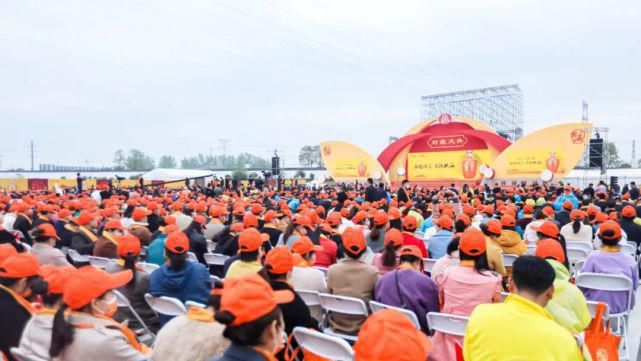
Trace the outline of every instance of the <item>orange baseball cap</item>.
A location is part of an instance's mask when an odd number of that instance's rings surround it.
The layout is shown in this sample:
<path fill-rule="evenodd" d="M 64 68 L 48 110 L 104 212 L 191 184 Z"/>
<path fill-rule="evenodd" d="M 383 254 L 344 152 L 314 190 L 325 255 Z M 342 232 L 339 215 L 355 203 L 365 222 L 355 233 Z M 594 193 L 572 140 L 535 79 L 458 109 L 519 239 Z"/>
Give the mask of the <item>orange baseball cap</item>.
<path fill-rule="evenodd" d="M 223 207 L 217 206 L 213 206 L 209 209 L 209 213 L 211 217 L 217 218 L 223 215 L 224 211 Z"/>
<path fill-rule="evenodd" d="M 321 246 L 317 245 L 313 244 L 313 243 L 309 237 L 304 236 L 298 238 L 293 242 L 292 247 L 293 251 L 301 255 L 305 255 L 312 251 L 317 252 L 323 251 L 325 249 Z"/>
<path fill-rule="evenodd" d="M 349 227 L 344 230 L 342 237 L 342 240 L 345 250 L 349 250 L 353 254 L 357 254 L 364 250 L 367 247 L 365 238 L 363 233 L 360 229 L 353 227 Z"/>
<path fill-rule="evenodd" d="M 488 232 L 496 235 L 500 235 L 501 233 L 502 227 L 501 222 L 495 219 L 491 219 L 486 222 Z"/>
<path fill-rule="evenodd" d="M 359 223 L 367 218 L 367 212 L 366 212 L 362 210 L 360 211 L 358 211 L 352 219 L 352 220 L 355 224 Z"/>
<path fill-rule="evenodd" d="M 170 225 L 165 226 L 163 232 L 166 234 L 170 234 L 176 231 L 180 231 L 179 227 L 177 225 L 173 224 L 168 224 Z"/>
<path fill-rule="evenodd" d="M 403 235 L 398 229 L 392 228 L 388 230 L 387 229 L 384 240 L 384 244 L 387 245 L 391 242 L 394 246 L 398 246 L 402 245 L 403 241 Z"/>
<path fill-rule="evenodd" d="M 58 213 L 58 217 L 63 220 L 72 215 L 73 213 L 69 210 L 65 208 L 62 208 Z"/>
<path fill-rule="evenodd" d="M 515 227 L 516 225 L 516 221 L 513 216 L 511 216 L 506 214 L 501 217 L 501 221 L 500 222 L 502 226 L 507 227 Z"/>
<path fill-rule="evenodd" d="M 601 239 L 609 240 L 613 240 L 621 238 L 622 233 L 621 227 L 618 222 L 611 220 L 607 220 L 600 225 L 598 233 Z"/>
<path fill-rule="evenodd" d="M 47 223 L 43 223 L 37 227 L 40 231 L 41 232 L 40 234 L 45 237 L 54 238 L 59 240 L 61 238 L 59 238 L 55 229 L 51 224 Z"/>
<path fill-rule="evenodd" d="M 141 243 L 139 239 L 135 235 L 131 234 L 128 234 L 117 237 L 118 246 L 117 244 L 117 250 L 120 257 L 133 256 L 138 256 L 140 252 L 141 248 Z"/>
<path fill-rule="evenodd" d="M 446 215 L 441 215 L 438 220 L 437 223 L 438 226 L 445 229 L 450 230 L 453 228 L 453 221 L 451 217 Z"/>
<path fill-rule="evenodd" d="M 165 241 L 165 248 L 176 254 L 183 254 L 189 251 L 190 247 L 189 246 L 189 239 L 182 231 L 178 230 L 171 233 L 169 233 Z"/>
<path fill-rule="evenodd" d="M 116 229 L 123 230 L 125 229 L 120 220 L 118 219 L 109 219 L 105 225 L 104 228 L 106 230 L 112 230 Z"/>
<path fill-rule="evenodd" d="M 237 326 L 254 321 L 272 312 L 279 304 L 289 303 L 294 300 L 294 293 L 289 290 L 274 291 L 267 281 L 257 274 L 251 274 L 242 277 L 226 280 L 221 293 L 220 308 L 219 312 L 225 312 L 235 316 L 229 326 Z"/>
<path fill-rule="evenodd" d="M 14 255 L 18 254 L 17 249 L 16 251 L 15 247 L 10 244 L 0 244 L 0 264 L 6 259 Z"/>
<path fill-rule="evenodd" d="M 489 215 L 493 215 L 494 213 L 494 206 L 490 205 L 488 205 L 483 207 L 482 213 L 485 213 Z"/>
<path fill-rule="evenodd" d="M 410 320 L 397 310 L 386 309 L 374 313 L 370 315 L 362 326 L 358 335 L 358 339 L 354 345 L 355 361 L 379 361 L 384 360 L 407 361 L 425 360 L 432 348 L 430 338 L 416 328 Z"/>
<path fill-rule="evenodd" d="M 309 227 L 310 225 L 311 227 L 311 221 L 310 217 L 302 215 L 300 215 L 295 218 L 294 222 L 296 225 Z"/>
<path fill-rule="evenodd" d="M 536 247 L 535 256 L 543 259 L 548 258 L 552 258 L 562 263 L 565 262 L 565 255 L 561 245 L 557 240 L 547 238 L 538 242 Z"/>
<path fill-rule="evenodd" d="M 256 230 L 252 228 L 253 229 L 246 229 L 241 232 L 238 239 L 239 252 L 253 252 L 257 250 L 261 247 L 263 243 L 269 239 L 268 235 L 260 233 Z"/>
<path fill-rule="evenodd" d="M 390 207 L 388 210 L 389 219 L 392 220 L 396 220 L 401 218 L 402 217 L 402 213 L 401 212 L 398 208 L 394 207 Z"/>
<path fill-rule="evenodd" d="M 479 230 L 475 228 L 470 228 L 463 232 L 460 238 L 459 247 L 460 251 L 468 255 L 473 256 L 478 256 L 486 252 L 487 246 L 484 234 Z"/>
<path fill-rule="evenodd" d="M 292 270 L 294 266 L 301 262 L 301 257 L 299 253 L 294 253 L 286 246 L 276 246 L 269 251 L 266 256 L 264 262 L 265 266 L 269 268 L 269 273 L 280 275 L 285 274 Z"/>
<path fill-rule="evenodd" d="M 79 216 L 73 219 L 73 221 L 79 225 L 84 226 L 88 224 L 94 219 L 94 215 L 88 212 L 84 211 L 82 212 L 81 212 Z"/>
<path fill-rule="evenodd" d="M 414 245 L 410 245 L 406 246 L 403 246 L 400 250 L 400 256 L 407 255 L 415 256 L 416 257 L 422 259 L 423 257 L 421 250 L 416 246 Z"/>
<path fill-rule="evenodd" d="M 545 221 L 539 226 L 532 226 L 532 229 L 547 236 L 552 238 L 557 239 L 559 235 L 559 229 L 557 225 L 553 222 L 551 221 Z"/>
<path fill-rule="evenodd" d="M 637 215 L 636 209 L 632 206 L 630 205 L 628 205 L 624 207 L 621 212 L 621 215 L 626 218 L 635 218 Z"/>
<path fill-rule="evenodd" d="M 534 211 L 534 207 L 531 205 L 527 204 L 523 206 L 523 212 L 526 214 L 532 214 Z"/>
<path fill-rule="evenodd" d="M 573 203 L 570 201 L 566 201 L 562 204 L 562 208 L 565 210 L 572 210 L 574 207 Z"/>
<path fill-rule="evenodd" d="M 541 210 L 543 214 L 549 217 L 555 213 L 553 208 L 549 206 L 546 206 L 541 209 Z"/>
<path fill-rule="evenodd" d="M 204 216 L 200 215 L 196 215 L 193 217 L 193 221 L 200 224 L 202 226 L 204 226 L 206 224 L 206 220 Z"/>
<path fill-rule="evenodd" d="M 608 216 L 607 214 L 602 212 L 598 212 L 593 220 L 593 223 L 602 223 L 608 220 Z"/>
<path fill-rule="evenodd" d="M 256 227 L 257 229 L 258 225 L 258 220 L 256 216 L 254 214 L 248 213 L 249 214 L 245 214 L 243 218 L 243 224 L 245 228 Z"/>
<path fill-rule="evenodd" d="M 264 214 L 263 219 L 266 223 L 269 222 L 271 222 L 277 215 L 275 211 L 273 210 L 269 210 Z"/>
<path fill-rule="evenodd" d="M 341 224 L 342 220 L 340 213 L 336 212 L 333 212 L 328 215 L 326 221 L 327 219 L 327 223 L 332 226 L 337 226 Z"/>
<path fill-rule="evenodd" d="M 599 209 L 595 206 L 590 206 L 589 208 L 588 206 L 587 212 L 588 216 L 595 216 L 599 213 Z"/>
<path fill-rule="evenodd" d="M 179 201 L 172 203 L 172 209 L 176 211 L 183 211 L 183 203 Z"/>
<path fill-rule="evenodd" d="M 31 253 L 18 253 L 5 259 L 0 265 L 0 277 L 7 278 L 24 278 L 38 275 L 40 266 L 37 257 Z"/>
<path fill-rule="evenodd" d="M 389 218 L 387 213 L 382 210 L 377 210 L 373 217 L 374 219 L 374 224 L 379 226 L 384 225 L 389 221 Z"/>
<path fill-rule="evenodd" d="M 174 226 L 176 223 L 176 218 L 174 216 L 168 215 L 169 216 L 165 216 L 163 219 L 165 223 L 165 224 L 169 225 L 173 224 Z"/>
<path fill-rule="evenodd" d="M 259 204 L 253 204 L 250 208 L 251 213 L 252 213 L 255 215 L 261 215 L 259 214 L 263 211 L 263 207 Z"/>
<path fill-rule="evenodd" d="M 105 217 L 109 217 L 115 214 L 119 214 L 120 212 L 120 210 L 116 207 L 106 207 L 102 212 L 103 216 Z"/>
<path fill-rule="evenodd" d="M 108 273 L 92 266 L 84 266 L 74 272 L 73 276 L 68 282 L 64 290 L 63 297 L 64 303 L 72 310 L 76 310 L 85 306 L 95 299 L 101 296 L 110 290 L 124 286 L 132 279 L 133 275 L 132 270 L 127 270 L 115 273 Z"/>
<path fill-rule="evenodd" d="M 146 208 L 142 207 L 137 207 L 133 210 L 131 218 L 135 221 L 140 221 L 144 218 L 153 213 Z"/>
<path fill-rule="evenodd" d="M 417 227 L 417 220 L 414 216 L 408 215 L 404 217 L 402 221 L 402 225 L 404 230 L 415 230 Z"/>
<path fill-rule="evenodd" d="M 585 217 L 585 212 L 584 212 L 579 209 L 575 209 L 571 211 L 570 216 L 571 219 L 577 221 L 582 221 Z"/>
<path fill-rule="evenodd" d="M 471 220 L 467 214 L 463 213 L 461 213 L 456 217 L 456 221 L 461 221 L 467 226 L 469 226 L 471 224 Z"/>
<path fill-rule="evenodd" d="M 67 284 L 71 279 L 76 269 L 71 266 L 67 266 L 57 267 L 49 265 L 42 265 L 40 268 L 40 274 L 47 283 L 48 285 L 48 294 L 63 294 L 65 288 Z"/>
<path fill-rule="evenodd" d="M 233 223 L 230 227 L 230 231 L 233 232 L 240 232 L 244 230 L 245 229 L 243 224 L 239 222 L 235 222 L 237 223 Z"/>

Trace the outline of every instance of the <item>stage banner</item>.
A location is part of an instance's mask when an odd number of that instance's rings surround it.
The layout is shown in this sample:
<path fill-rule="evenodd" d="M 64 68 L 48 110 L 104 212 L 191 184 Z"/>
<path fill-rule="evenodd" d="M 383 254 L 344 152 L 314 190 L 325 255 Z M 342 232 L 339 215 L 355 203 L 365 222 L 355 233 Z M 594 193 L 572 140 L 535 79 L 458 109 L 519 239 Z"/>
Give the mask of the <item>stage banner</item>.
<path fill-rule="evenodd" d="M 435 180 L 444 181 L 475 180 L 480 178 L 479 168 L 483 164 L 492 164 L 492 155 L 490 151 L 486 149 L 484 150 L 452 151 L 448 152 L 432 152 L 408 153 L 408 178 L 414 181 L 433 181 Z"/>
<path fill-rule="evenodd" d="M 543 178 L 563 179 L 573 169 L 583 156 L 591 134 L 592 125 L 588 123 L 569 123 L 548 127 L 531 133 L 520 139 L 508 147 L 495 159 L 493 168 L 494 172 L 493 178 L 502 179 L 529 179 L 534 178 L 548 180 Z"/>
<path fill-rule="evenodd" d="M 364 150 L 350 143 L 338 141 L 327 141 L 320 144 L 322 160 L 325 167 L 332 178 L 337 181 L 352 181 L 357 180 L 364 181 L 370 177 L 378 181 L 389 182 L 387 173 L 376 159 Z"/>
<path fill-rule="evenodd" d="M 48 179 L 38 178 L 32 178 L 28 179 L 28 186 L 29 190 L 34 191 L 48 190 Z"/>
<path fill-rule="evenodd" d="M 0 179 L 0 190 L 7 191 L 24 191 L 28 190 L 28 180 L 25 178 L 9 178 L 5 179 Z"/>

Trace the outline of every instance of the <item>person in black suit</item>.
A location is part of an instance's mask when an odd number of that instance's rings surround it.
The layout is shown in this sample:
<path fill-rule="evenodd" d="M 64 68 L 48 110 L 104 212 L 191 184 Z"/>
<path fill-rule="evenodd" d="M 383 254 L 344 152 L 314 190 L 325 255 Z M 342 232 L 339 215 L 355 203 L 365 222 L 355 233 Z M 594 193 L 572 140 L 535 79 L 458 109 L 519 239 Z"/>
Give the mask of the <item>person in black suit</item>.
<path fill-rule="evenodd" d="M 411 200 L 410 192 L 410 188 L 409 181 L 405 179 L 405 180 L 402 181 L 401 187 L 397 192 L 397 196 L 399 204 L 401 203 L 399 202 L 404 202 L 406 203 Z"/>

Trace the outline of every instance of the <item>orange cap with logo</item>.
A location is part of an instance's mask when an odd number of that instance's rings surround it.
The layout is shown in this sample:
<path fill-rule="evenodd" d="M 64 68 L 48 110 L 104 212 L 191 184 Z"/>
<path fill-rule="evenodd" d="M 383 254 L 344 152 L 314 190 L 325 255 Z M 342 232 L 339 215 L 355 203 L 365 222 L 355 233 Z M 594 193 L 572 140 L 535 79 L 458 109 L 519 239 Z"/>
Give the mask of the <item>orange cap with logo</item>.
<path fill-rule="evenodd" d="M 294 266 L 300 263 L 301 259 L 300 254 L 294 253 L 286 246 L 276 246 L 270 250 L 267 254 L 265 258 L 264 264 L 271 274 L 281 275 L 287 273 L 292 270 Z"/>
<path fill-rule="evenodd" d="M 538 242 L 536 247 L 535 256 L 543 259 L 548 258 L 552 258 L 562 263 L 565 261 L 565 255 L 561 245 L 557 240 L 547 238 Z"/>
<path fill-rule="evenodd" d="M 115 273 L 108 273 L 92 266 L 84 266 L 74 272 L 73 276 L 68 282 L 64 290 L 63 297 L 64 303 L 72 310 L 77 310 L 87 305 L 93 300 L 101 296 L 110 290 L 124 286 L 132 279 L 133 275 L 132 270 L 127 270 Z"/>
<path fill-rule="evenodd" d="M 309 237 L 304 236 L 298 238 L 293 242 L 292 247 L 293 251 L 301 255 L 305 255 L 312 251 L 317 252 L 323 251 L 325 249 L 321 246 L 317 245 L 313 244 L 313 243 Z"/>
<path fill-rule="evenodd" d="M 25 278 L 38 275 L 40 266 L 39 262 L 37 257 L 31 253 L 19 253 L 8 257 L 0 265 L 0 277 L 7 278 Z"/>
<path fill-rule="evenodd" d="M 546 221 L 541 224 L 542 225 L 536 226 L 532 226 L 532 229 L 547 236 L 551 238 L 557 239 L 559 235 L 559 229 L 558 227 L 554 222 L 550 221 Z"/>
<path fill-rule="evenodd" d="M 131 234 L 125 234 L 127 235 L 117 236 L 117 250 L 120 257 L 135 256 L 139 256 L 141 249 L 141 243 L 139 239 L 135 235 Z"/>
<path fill-rule="evenodd" d="M 342 241 L 346 251 L 347 250 L 353 254 L 357 254 L 364 250 L 367 247 L 365 238 L 363 233 L 360 229 L 353 227 L 349 227 L 344 230 L 342 237 Z"/>
<path fill-rule="evenodd" d="M 358 335 L 358 339 L 354 345 L 355 361 L 379 361 L 383 360 L 408 361 L 425 360 L 432 348 L 430 339 L 412 324 L 408 317 L 404 317 L 403 314 L 396 310 L 386 309 L 374 313 L 370 315 L 362 326 Z"/>
<path fill-rule="evenodd" d="M 260 233 L 253 228 L 242 231 L 239 236 L 238 241 L 239 248 L 239 252 L 253 252 L 257 250 L 261 247 L 263 243 L 269 239 L 269 235 Z"/>
<path fill-rule="evenodd" d="M 403 241 L 403 237 L 402 233 L 398 229 L 392 228 L 388 230 L 387 229 L 384 240 L 384 244 L 387 245 L 391 242 L 394 246 L 398 246 L 402 245 Z"/>
<path fill-rule="evenodd" d="M 484 253 L 487 249 L 487 245 L 484 234 L 479 230 L 475 228 L 470 228 L 463 232 L 460 238 L 459 248 L 461 252 L 471 256 L 478 256 Z"/>
<path fill-rule="evenodd" d="M 253 274 L 224 281 L 224 286 L 221 293 L 220 310 L 216 312 L 216 319 L 222 322 L 223 317 L 219 316 L 225 313 L 229 314 L 233 316 L 233 320 L 227 323 L 231 326 L 237 326 L 254 321 L 270 313 L 280 304 L 292 302 L 294 299 L 294 293 L 289 290 L 284 290 L 274 291 L 270 285 L 263 278 L 257 274 Z"/>
<path fill-rule="evenodd" d="M 613 240 L 618 239 L 622 237 L 622 232 L 621 227 L 618 222 L 611 220 L 607 220 L 600 225 L 598 233 L 601 239 L 609 240 Z"/>
<path fill-rule="evenodd" d="M 59 238 L 55 229 L 54 226 L 48 223 L 44 223 L 40 225 L 36 228 L 40 231 L 40 235 L 45 237 L 59 239 L 57 240 L 61 239 Z"/>
<path fill-rule="evenodd" d="M 71 279 L 76 270 L 77 269 L 71 266 L 67 266 L 57 267 L 49 265 L 42 265 L 40 268 L 40 274 L 47 283 L 48 287 L 47 292 L 50 294 L 63 294 L 65 288 L 67 284 Z"/>
<path fill-rule="evenodd" d="M 165 248 L 174 253 L 179 254 L 183 254 L 189 251 L 190 247 L 189 246 L 189 239 L 182 231 L 178 230 L 171 233 L 169 233 L 165 241 Z"/>

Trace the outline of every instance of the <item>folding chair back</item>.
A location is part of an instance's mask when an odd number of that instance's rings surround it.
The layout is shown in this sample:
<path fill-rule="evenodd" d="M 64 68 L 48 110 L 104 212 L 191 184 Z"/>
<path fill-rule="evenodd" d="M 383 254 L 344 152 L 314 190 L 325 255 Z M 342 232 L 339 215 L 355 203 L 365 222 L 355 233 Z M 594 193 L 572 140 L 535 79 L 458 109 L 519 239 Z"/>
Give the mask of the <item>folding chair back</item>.
<path fill-rule="evenodd" d="M 593 247 L 591 242 L 573 241 L 567 241 L 566 239 L 566 248 L 581 249 L 585 250 L 589 255 L 593 250 Z"/>
<path fill-rule="evenodd" d="M 74 263 L 89 263 L 90 261 L 88 257 L 84 255 L 79 254 L 76 250 L 73 249 L 69 249 L 67 253 L 71 259 Z"/>
<path fill-rule="evenodd" d="M 14 347 L 10 349 L 11 354 L 16 361 L 40 361 L 41 359 L 37 357 L 31 357 L 27 355 L 17 347 Z"/>
<path fill-rule="evenodd" d="M 382 310 L 387 309 L 392 309 L 402 313 L 406 315 L 419 331 L 421 328 L 417 315 L 413 311 L 404 309 L 399 307 L 392 306 L 371 300 L 369 303 L 370 308 L 372 311 L 372 313 Z"/>
<path fill-rule="evenodd" d="M 578 248 L 571 246 L 566 246 L 567 251 L 568 261 L 571 263 L 575 263 L 579 261 L 584 261 L 588 257 L 591 252 L 592 251 L 588 251 L 584 248 Z"/>
<path fill-rule="evenodd" d="M 317 266 L 313 267 L 314 268 L 321 271 L 323 274 L 325 278 L 326 279 L 327 279 L 328 273 L 328 268 L 324 267 L 320 267 Z"/>
<path fill-rule="evenodd" d="M 207 253 L 204 255 L 205 261 L 206 263 L 211 266 L 223 266 L 226 260 L 230 258 L 231 257 L 222 254 L 212 253 Z"/>
<path fill-rule="evenodd" d="M 319 294 L 320 293 L 316 291 L 297 289 L 295 291 L 303 300 L 308 307 L 313 306 L 317 306 L 321 305 Z"/>
<path fill-rule="evenodd" d="M 534 255 L 537 247 L 536 244 L 527 244 L 526 247 L 526 253 L 530 255 Z"/>
<path fill-rule="evenodd" d="M 149 334 L 152 338 L 155 338 L 155 334 L 150 330 L 144 321 L 139 314 L 138 314 L 129 301 L 120 291 L 115 289 L 111 291 L 117 296 L 118 307 L 125 307 L 129 309 L 132 314 L 137 320 L 143 328 L 145 332 Z"/>
<path fill-rule="evenodd" d="M 97 268 L 104 269 L 105 269 L 116 262 L 115 261 L 111 259 L 102 257 L 88 256 L 87 257 L 91 265 Z"/>
<path fill-rule="evenodd" d="M 431 273 L 434 267 L 434 266 L 438 260 L 439 259 L 427 258 L 423 258 L 423 264 L 424 270 L 425 272 L 429 272 Z"/>
<path fill-rule="evenodd" d="M 160 266 L 156 264 L 153 263 L 139 262 L 136 264 L 145 272 L 150 274 L 157 269 L 161 267 Z"/>
<path fill-rule="evenodd" d="M 596 301 L 587 301 L 586 299 L 586 302 L 590 316 L 594 318 L 596 314 L 597 305 L 600 303 Z M 606 302 L 605 304 L 604 302 L 605 308 L 605 310 L 603 314 L 603 321 L 605 325 L 609 320 L 610 318 L 609 310 L 609 307 Z"/>
<path fill-rule="evenodd" d="M 622 242 L 621 246 L 621 250 L 622 252 L 630 255 L 634 258 L 636 258 L 636 253 L 637 249 L 636 244 L 632 243 L 632 244 L 627 242 L 625 243 Z"/>
<path fill-rule="evenodd" d="M 293 331 L 294 337 L 301 348 L 314 354 L 328 359 L 340 361 L 353 361 L 354 353 L 350 345 L 344 340 L 340 338 L 324 334 L 320 332 L 313 330 L 300 327 L 296 327 Z"/>
<path fill-rule="evenodd" d="M 623 313 L 628 313 L 631 308 L 631 299 L 633 291 L 633 282 L 626 276 L 622 275 L 595 273 L 588 272 L 578 273 L 576 280 L 576 285 L 583 288 L 607 291 L 624 291 L 628 293 L 628 297 L 626 309 Z"/>
<path fill-rule="evenodd" d="M 194 307 L 203 309 L 207 308 L 207 305 L 203 304 L 193 301 L 186 301 L 185 304 L 186 308 Z"/>
<path fill-rule="evenodd" d="M 197 263 L 198 261 L 197 257 L 196 257 L 195 253 L 191 252 L 187 252 L 187 256 L 186 259 L 187 261 Z"/>
<path fill-rule="evenodd" d="M 468 317 L 457 315 L 434 312 L 429 312 L 427 315 L 427 322 L 430 329 L 436 331 L 446 334 L 454 335 L 459 336 L 464 336 L 466 327 L 470 317 Z"/>
<path fill-rule="evenodd" d="M 512 266 L 514 262 L 519 256 L 514 254 L 503 254 L 503 259 L 505 268 L 506 267 L 512 267 Z"/>
<path fill-rule="evenodd" d="M 148 293 L 144 296 L 146 301 L 149 305 L 156 313 L 171 316 L 178 316 L 186 314 L 186 309 L 184 305 L 178 299 L 170 297 L 164 296 L 155 297 Z"/>
<path fill-rule="evenodd" d="M 327 312 L 336 312 L 344 314 L 363 316 L 368 316 L 368 311 L 364 302 L 360 299 L 356 298 L 323 293 L 319 293 L 320 306 Z"/>

